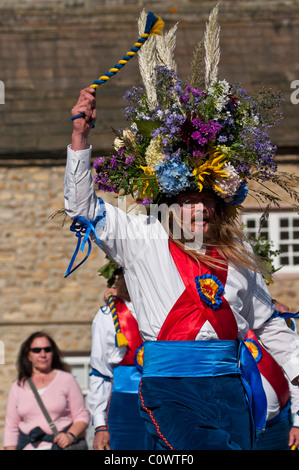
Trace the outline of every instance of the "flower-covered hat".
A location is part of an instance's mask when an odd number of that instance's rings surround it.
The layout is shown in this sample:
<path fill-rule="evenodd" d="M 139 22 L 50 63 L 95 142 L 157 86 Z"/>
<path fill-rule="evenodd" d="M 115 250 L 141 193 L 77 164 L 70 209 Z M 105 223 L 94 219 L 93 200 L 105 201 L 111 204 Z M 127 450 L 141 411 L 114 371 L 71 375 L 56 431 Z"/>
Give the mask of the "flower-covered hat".
<path fill-rule="evenodd" d="M 218 80 L 219 44 L 218 5 L 210 14 L 203 41 L 196 48 L 191 68 L 190 83 L 184 84 L 178 75 L 174 55 L 177 24 L 162 36 L 152 35 L 137 55 L 144 88 L 134 87 L 125 94 L 124 99 L 130 104 L 126 109 L 126 116 L 130 124 L 127 129 L 118 131 L 114 144 L 114 153 L 108 157 L 98 157 L 94 163 L 95 175 L 94 179 L 97 189 L 127 195 L 131 194 L 137 201 L 146 204 L 169 198 L 184 192 L 212 189 L 226 204 L 237 206 L 243 202 L 248 192 L 247 184 L 250 179 L 262 184 L 262 190 L 257 194 L 263 201 L 278 204 L 279 197 L 265 190 L 265 182 L 272 181 L 279 184 L 298 201 L 296 190 L 288 189 L 294 182 L 291 175 L 285 173 L 278 175 L 274 158 L 276 151 L 267 131 L 282 118 L 279 108 L 282 101 L 280 92 L 263 89 L 251 97 L 240 85 L 230 84 L 225 80 Z M 138 23 L 140 32 L 144 29 L 146 15 L 143 10 Z"/>

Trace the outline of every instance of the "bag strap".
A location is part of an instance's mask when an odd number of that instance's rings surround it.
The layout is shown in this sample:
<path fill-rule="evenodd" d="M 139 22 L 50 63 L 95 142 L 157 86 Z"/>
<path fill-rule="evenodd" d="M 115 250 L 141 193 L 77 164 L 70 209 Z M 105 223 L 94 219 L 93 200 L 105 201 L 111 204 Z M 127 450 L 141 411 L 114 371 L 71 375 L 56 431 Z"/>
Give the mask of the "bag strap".
<path fill-rule="evenodd" d="M 40 407 L 52 431 L 55 436 L 59 433 L 47 410 L 34 384 L 31 377 L 29 379 L 28 377 L 28 382 L 31 388 Z"/>

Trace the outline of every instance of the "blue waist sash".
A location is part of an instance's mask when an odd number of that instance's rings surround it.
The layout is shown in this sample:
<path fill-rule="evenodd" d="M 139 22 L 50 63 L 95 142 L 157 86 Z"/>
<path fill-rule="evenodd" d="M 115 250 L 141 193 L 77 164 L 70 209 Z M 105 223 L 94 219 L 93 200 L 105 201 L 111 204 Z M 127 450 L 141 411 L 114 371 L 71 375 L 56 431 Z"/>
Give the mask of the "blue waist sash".
<path fill-rule="evenodd" d="M 135 366 L 115 366 L 113 370 L 113 385 L 112 392 L 129 393 L 133 393 L 138 394 L 139 384 L 142 374 L 137 370 Z"/>
<path fill-rule="evenodd" d="M 196 377 L 215 376 L 240 373 L 238 361 L 238 343 L 235 341 L 222 341 L 215 340 L 211 341 L 164 341 L 144 342 L 143 376 L 160 377 Z"/>
<path fill-rule="evenodd" d="M 256 363 L 250 351 L 242 341 L 222 340 L 213 340 L 209 341 L 157 341 L 144 343 L 143 377 L 213 377 L 231 374 L 239 374 L 244 387 L 252 419 L 256 430 L 261 430 L 265 428 L 266 421 L 267 405 L 266 397 L 262 384 L 260 373 Z"/>

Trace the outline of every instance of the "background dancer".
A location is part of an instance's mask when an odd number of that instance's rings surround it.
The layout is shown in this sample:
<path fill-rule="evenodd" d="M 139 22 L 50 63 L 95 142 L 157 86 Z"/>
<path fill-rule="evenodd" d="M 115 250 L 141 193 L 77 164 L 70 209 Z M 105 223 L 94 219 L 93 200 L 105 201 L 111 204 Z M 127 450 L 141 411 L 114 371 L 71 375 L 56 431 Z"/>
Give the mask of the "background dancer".
<path fill-rule="evenodd" d="M 88 395 L 88 403 L 95 429 L 95 434 L 93 444 L 94 450 L 140 450 L 153 449 L 151 437 L 147 432 L 143 420 L 140 415 L 138 404 L 138 388 L 142 373 L 142 342 L 135 316 L 134 309 L 129 297 L 121 269 L 116 266 L 112 275 L 107 281 L 113 285 L 105 292 L 105 300 L 112 295 L 114 299 L 115 312 L 111 312 L 108 303 L 100 309 L 94 319 L 92 327 L 92 340 L 90 385 Z M 116 345 L 116 338 L 115 321 L 120 325 L 120 333 L 125 333 L 124 344 L 119 346 Z"/>

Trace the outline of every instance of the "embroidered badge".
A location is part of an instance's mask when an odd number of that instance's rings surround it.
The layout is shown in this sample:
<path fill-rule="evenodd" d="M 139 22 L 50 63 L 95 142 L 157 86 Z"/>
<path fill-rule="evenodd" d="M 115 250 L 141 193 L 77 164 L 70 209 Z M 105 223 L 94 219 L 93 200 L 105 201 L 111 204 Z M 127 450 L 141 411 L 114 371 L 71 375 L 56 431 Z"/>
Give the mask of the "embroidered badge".
<path fill-rule="evenodd" d="M 257 363 L 261 360 L 262 356 L 262 352 L 260 347 L 258 343 L 254 340 L 250 339 L 245 339 L 244 342 L 250 351 L 256 362 Z"/>
<path fill-rule="evenodd" d="M 134 363 L 136 367 L 139 372 L 143 373 L 143 360 L 144 348 L 143 344 L 136 349 L 134 357 Z"/>
<path fill-rule="evenodd" d="M 208 304 L 211 308 L 215 310 L 222 304 L 222 300 L 221 295 L 224 291 L 224 287 L 217 277 L 213 275 L 206 274 L 206 275 L 199 276 L 195 277 L 196 287 L 197 285 L 197 290 L 202 301 Z"/>

